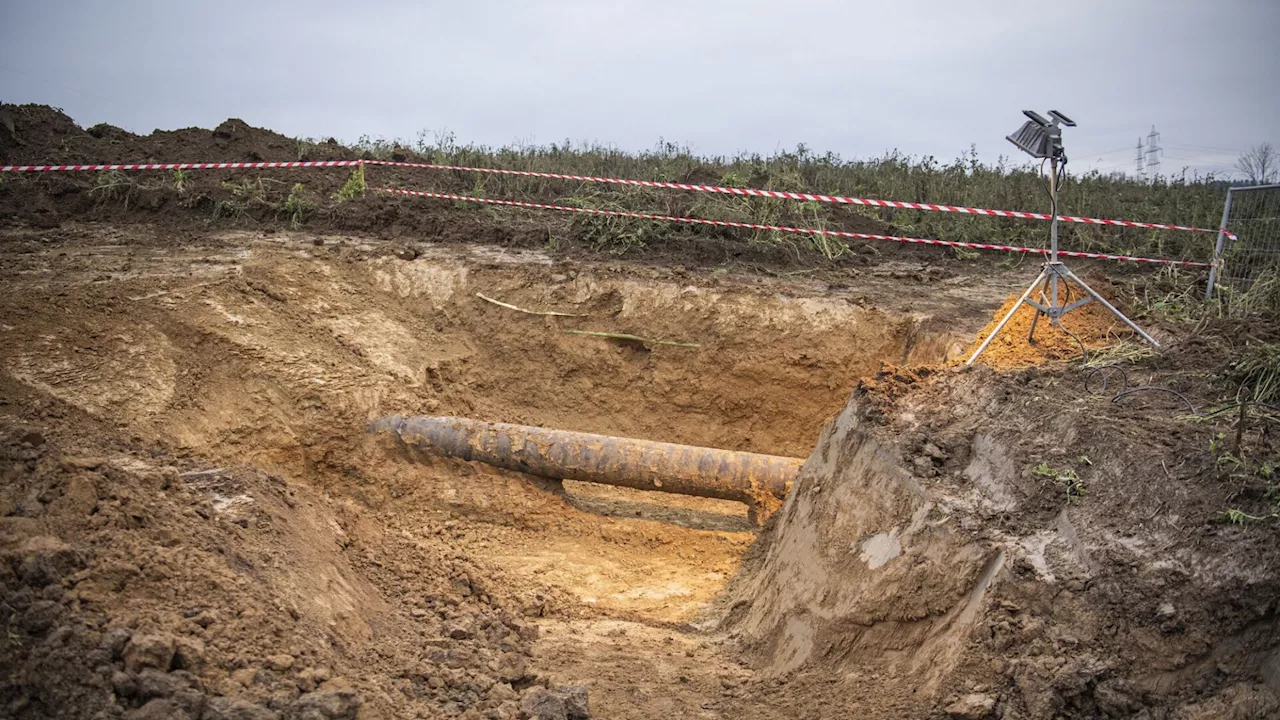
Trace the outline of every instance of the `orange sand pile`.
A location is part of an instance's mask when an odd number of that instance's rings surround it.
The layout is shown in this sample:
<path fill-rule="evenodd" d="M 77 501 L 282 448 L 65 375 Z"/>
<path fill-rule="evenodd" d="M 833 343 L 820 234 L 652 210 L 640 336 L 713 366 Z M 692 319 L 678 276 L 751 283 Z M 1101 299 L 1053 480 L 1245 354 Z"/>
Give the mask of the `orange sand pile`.
<path fill-rule="evenodd" d="M 1025 367 L 1058 360 L 1079 359 L 1081 352 L 1079 344 L 1067 334 L 1042 317 L 1036 325 L 1033 344 L 1028 342 L 1028 336 L 1035 313 L 1033 308 L 1023 305 L 979 358 L 977 362 L 999 369 Z M 1103 347 L 1132 336 L 1132 331 L 1102 305 L 1094 301 L 1063 316 L 1062 326 L 1075 335 L 1089 348 Z M 990 322 L 978 335 L 964 355 L 964 359 L 968 358 L 986 338 L 1018 299 L 1021 294 L 1009 296 Z M 1072 283 L 1068 297 L 1073 301 L 1083 296 L 1082 291 Z"/>

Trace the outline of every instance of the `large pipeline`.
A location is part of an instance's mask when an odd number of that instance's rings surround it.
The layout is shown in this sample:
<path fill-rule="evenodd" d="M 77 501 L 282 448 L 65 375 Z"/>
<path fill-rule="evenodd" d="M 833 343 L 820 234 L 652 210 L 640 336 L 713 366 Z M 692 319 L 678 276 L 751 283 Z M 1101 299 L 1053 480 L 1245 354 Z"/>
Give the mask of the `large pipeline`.
<path fill-rule="evenodd" d="M 403 417 L 396 415 L 371 422 L 370 432 L 390 432 L 405 446 L 554 479 L 567 479 L 744 502 L 750 506 L 757 517 L 763 517 L 778 507 L 803 463 L 801 459 L 682 445 L 449 417 Z"/>

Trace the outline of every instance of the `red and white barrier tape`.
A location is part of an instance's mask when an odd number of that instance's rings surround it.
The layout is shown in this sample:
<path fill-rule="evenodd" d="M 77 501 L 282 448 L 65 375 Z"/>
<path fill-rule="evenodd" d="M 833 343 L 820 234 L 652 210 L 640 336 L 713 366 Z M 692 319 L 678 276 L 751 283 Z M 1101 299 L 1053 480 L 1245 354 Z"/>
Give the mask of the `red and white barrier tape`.
<path fill-rule="evenodd" d="M 328 167 L 342 167 L 364 165 L 364 160 L 339 160 L 335 161 L 248 162 L 212 163 L 162 163 L 70 165 L 8 165 L 0 166 L 0 172 L 40 172 L 85 171 L 139 170 L 211 169 L 248 169 L 271 168 Z"/>
<path fill-rule="evenodd" d="M 845 231 L 813 229 L 695 218 L 555 205 L 389 188 L 373 188 L 373 192 L 497 205 L 572 212 L 658 221 L 773 231 L 798 234 L 821 235 L 856 239 L 879 240 L 917 244 L 1015 252 L 1048 255 L 1048 250 L 1036 248 L 870 234 Z M 1207 266 L 1207 263 L 1071 251 L 1059 251 L 1060 255 L 1085 258 L 1128 261 L 1159 264 L 1199 266 Z"/>
<path fill-rule="evenodd" d="M 739 188 L 658 181 L 649 181 L 504 169 L 376 160 L 338 160 L 330 161 L 244 162 L 220 163 L 168 163 L 65 165 L 0 165 L 0 172 L 49 172 L 74 171 L 301 168 L 375 165 L 533 177 L 723 194 L 903 209 L 909 209 L 1022 219 L 1051 220 L 1052 216 L 1048 214 L 851 197 L 749 188 Z M 1063 215 L 1058 217 L 1066 222 L 1153 229 L 1201 232 L 1220 232 L 1235 241 L 1236 235 L 1224 229 L 1217 230 L 1188 226 L 1105 219 Z M 1157 263 L 1155 259 L 1123 258 Z M 1159 261 L 1186 264 L 1203 264 L 1183 261 Z"/>
<path fill-rule="evenodd" d="M 746 196 L 903 209 L 909 209 L 1024 219 L 1051 220 L 1052 216 L 1048 214 L 873 199 L 795 192 L 702 185 L 657 181 L 650 181 L 488 168 L 373 160 L 367 160 L 368 164 L 427 169 L 472 172 L 623 185 Z M 1186 226 L 1103 219 L 1074 216 L 1060 216 L 1060 220 L 1068 222 L 1142 228 L 1216 233 L 1218 230 Z M 1226 235 L 1234 240 L 1236 235 L 1224 231 Z"/>

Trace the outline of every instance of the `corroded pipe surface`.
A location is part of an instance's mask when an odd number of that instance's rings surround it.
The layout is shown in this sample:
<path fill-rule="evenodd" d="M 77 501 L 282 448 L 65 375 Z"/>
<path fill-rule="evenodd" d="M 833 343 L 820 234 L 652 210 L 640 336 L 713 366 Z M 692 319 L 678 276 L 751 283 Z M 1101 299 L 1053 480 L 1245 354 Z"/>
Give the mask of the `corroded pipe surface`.
<path fill-rule="evenodd" d="M 743 502 L 755 508 L 771 510 L 784 498 L 803 463 L 801 459 L 682 445 L 449 417 L 412 417 L 390 416 L 370 423 L 370 432 L 391 432 L 406 446 L 549 478 L 577 480 Z"/>

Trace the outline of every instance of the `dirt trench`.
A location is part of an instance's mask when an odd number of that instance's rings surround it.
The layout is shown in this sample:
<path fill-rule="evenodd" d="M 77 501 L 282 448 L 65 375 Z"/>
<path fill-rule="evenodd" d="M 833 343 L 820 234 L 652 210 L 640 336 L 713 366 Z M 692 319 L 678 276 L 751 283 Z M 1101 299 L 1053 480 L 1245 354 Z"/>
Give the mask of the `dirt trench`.
<path fill-rule="evenodd" d="M 0 706 L 11 717 L 241 718 L 353 717 L 522 718 L 541 702 L 571 706 L 585 689 L 593 716 L 614 718 L 1055 717 L 1264 718 L 1277 712 L 1280 578 L 1266 529 L 1223 526 L 1220 508 L 1240 497 L 1202 450 L 1204 429 L 1151 400 L 1128 406 L 1083 393 L 1073 372 L 946 370 L 1023 277 L 941 278 L 892 262 L 844 282 L 553 259 L 537 252 L 276 232 L 170 233 L 152 226 L 65 225 L 61 229 L 5 228 L 0 241 L 0 617 L 8 626 Z M 391 413 L 459 416 L 808 458 L 793 492 L 762 533 L 737 503 L 548 480 L 444 458 L 411 463 L 365 431 L 368 420 Z M 1088 497 L 1074 500 L 1036 468 L 1073 473 Z M 698 347 L 612 340 L 565 331 L 621 332 Z M 1268 425 L 1244 440 L 1266 446 Z"/>
<path fill-rule="evenodd" d="M 478 247 L 392 246 L 339 236 L 240 232 L 187 237 L 177 244 L 159 229 L 70 226 L 56 231 L 12 230 L 4 237 L 3 366 L 10 399 L 4 421 L 57 438 L 72 451 L 102 454 L 101 439 L 114 436 L 133 450 L 113 465 L 124 475 L 147 466 L 181 468 L 185 489 L 213 504 L 213 519 L 254 527 L 245 517 L 275 517 L 274 560 L 244 562 L 294 615 L 317 621 L 330 645 L 348 647 L 327 661 L 337 667 L 390 637 L 412 637 L 414 614 L 395 607 L 423 597 L 391 597 L 374 570 L 349 559 L 353 543 L 397 569 L 411 585 L 437 571 L 398 566 L 390 536 L 483 564 L 494 581 L 484 597 L 502 598 L 542 630 L 529 661 L 538 671 L 510 680 L 512 687 L 538 682 L 585 684 L 601 717 L 652 717 L 699 705 L 712 718 L 753 676 L 708 633 L 722 612 L 713 605 L 757 535 L 744 505 L 536 478 L 446 459 L 409 464 L 363 432 L 366 421 L 389 413 L 453 415 L 805 458 L 826 419 L 840 410 L 858 379 L 889 363 L 939 361 L 958 352 L 1001 297 L 998 289 L 971 281 L 940 285 L 936 315 L 902 305 L 899 277 L 870 278 L 854 291 L 811 281 L 645 268 L 608 262 L 558 262 L 538 253 Z M 350 664 L 348 675 L 385 717 L 419 707 L 388 690 L 389 670 Z M 564 332 L 571 329 L 629 334 L 699 347 L 615 341 Z M 411 640 L 395 640 L 390 666 L 413 664 L 422 653 Z M 479 294 L 526 310 L 567 312 L 575 317 L 534 316 L 479 298 Z M 479 706 L 466 695 L 426 706 L 456 710 Z M 10 509 L 20 516 L 47 506 L 14 497 Z M 108 609 L 106 622 L 141 622 L 122 608 Z M 232 656 L 226 674 L 267 660 Z M 210 682 L 212 692 L 253 692 L 243 688 Z M 246 557 L 264 542 L 245 536 Z M 165 627 L 161 604 L 153 622 Z"/>

